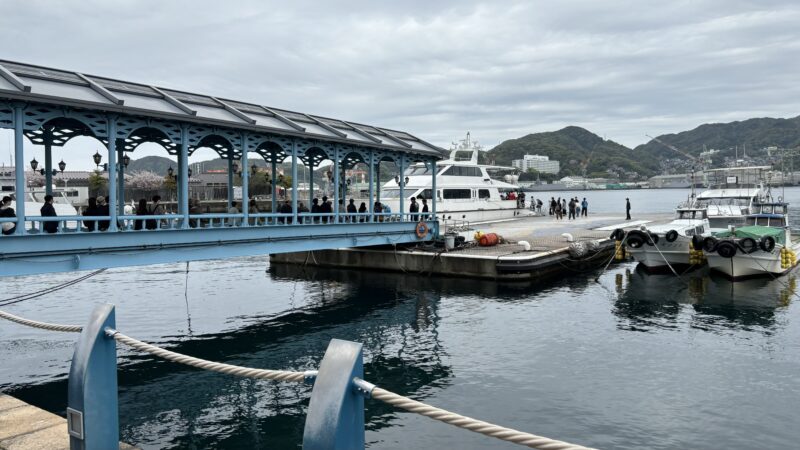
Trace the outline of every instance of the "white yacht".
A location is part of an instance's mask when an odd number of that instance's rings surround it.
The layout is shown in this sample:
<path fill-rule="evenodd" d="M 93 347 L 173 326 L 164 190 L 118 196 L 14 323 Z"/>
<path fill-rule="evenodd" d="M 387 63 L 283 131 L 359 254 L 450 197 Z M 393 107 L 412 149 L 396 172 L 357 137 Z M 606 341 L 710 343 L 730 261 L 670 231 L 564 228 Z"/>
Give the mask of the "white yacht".
<path fill-rule="evenodd" d="M 58 216 L 76 216 L 80 215 L 77 209 L 75 208 L 70 200 L 70 196 L 75 191 L 72 189 L 53 189 L 52 191 L 54 208 Z M 26 216 L 38 216 L 44 203 L 44 198 L 46 194 L 44 188 L 37 189 L 25 192 L 25 210 Z M 26 221 L 26 228 L 38 228 L 38 222 Z M 13 190 L 6 192 L 2 192 L 2 195 L 10 195 L 12 199 L 16 199 L 16 194 Z M 74 229 L 77 225 L 77 221 L 68 221 L 66 226 Z M 12 201 L 11 207 L 15 207 L 15 203 Z"/>
<path fill-rule="evenodd" d="M 704 175 L 707 180 L 708 189 L 700 193 L 690 205 L 694 208 L 705 208 L 712 231 L 720 231 L 727 230 L 729 225 L 744 225 L 747 216 L 751 213 L 754 203 L 766 200 L 769 194 L 763 183 L 764 175 L 771 168 L 768 166 L 752 166 L 748 167 L 737 167 L 705 170 Z"/>
<path fill-rule="evenodd" d="M 531 215 L 532 211 L 524 207 L 517 197 L 521 189 L 513 183 L 517 179 L 513 174 L 517 168 L 477 164 L 480 147 L 467 133 L 466 139 L 454 144 L 449 159 L 437 162 L 436 175 L 437 217 L 442 220 L 463 220 L 469 222 L 487 222 L 514 218 L 523 215 Z M 380 194 L 380 202 L 390 207 L 392 212 L 399 212 L 400 190 L 399 183 L 404 182 L 404 205 L 407 213 L 411 197 L 421 197 L 427 199 L 429 204 L 433 194 L 431 185 L 432 175 L 429 167 L 422 163 L 418 163 L 407 168 L 402 181 L 399 176 L 383 185 Z M 506 181 L 495 179 L 503 172 L 507 172 Z"/>
<path fill-rule="evenodd" d="M 671 266 L 684 268 L 688 266 L 698 265 L 702 263 L 702 250 L 697 248 L 705 236 L 710 236 L 710 226 L 705 209 L 689 208 L 677 208 L 675 219 L 669 223 L 652 226 L 630 231 L 625 238 L 626 250 L 649 271 L 666 271 Z M 611 237 L 621 241 L 624 234 L 623 230 L 619 229 L 614 231 Z"/>

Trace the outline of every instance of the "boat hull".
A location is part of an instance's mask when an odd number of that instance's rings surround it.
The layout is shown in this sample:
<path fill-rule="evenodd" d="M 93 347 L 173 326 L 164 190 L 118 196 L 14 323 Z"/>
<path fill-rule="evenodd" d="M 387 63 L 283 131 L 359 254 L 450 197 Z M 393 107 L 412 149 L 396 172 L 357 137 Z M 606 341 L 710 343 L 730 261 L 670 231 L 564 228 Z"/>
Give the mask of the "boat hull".
<path fill-rule="evenodd" d="M 690 266 L 690 256 L 689 251 L 691 243 L 691 239 L 681 236 L 673 242 L 666 242 L 662 236 L 655 246 L 646 244 L 638 248 L 627 247 L 626 251 L 637 261 L 641 263 L 648 271 L 669 271 L 669 266 L 684 268 Z"/>
<path fill-rule="evenodd" d="M 788 268 L 782 268 L 781 261 L 781 247 L 777 246 L 770 252 L 765 252 L 760 249 L 750 254 L 743 254 L 740 250 L 736 255 L 731 258 L 725 258 L 715 253 L 706 253 L 709 268 L 713 271 L 733 280 L 745 279 L 759 277 L 781 276 L 793 270 L 796 266 L 796 264 Z M 798 251 L 798 245 L 792 247 L 793 251 Z"/>

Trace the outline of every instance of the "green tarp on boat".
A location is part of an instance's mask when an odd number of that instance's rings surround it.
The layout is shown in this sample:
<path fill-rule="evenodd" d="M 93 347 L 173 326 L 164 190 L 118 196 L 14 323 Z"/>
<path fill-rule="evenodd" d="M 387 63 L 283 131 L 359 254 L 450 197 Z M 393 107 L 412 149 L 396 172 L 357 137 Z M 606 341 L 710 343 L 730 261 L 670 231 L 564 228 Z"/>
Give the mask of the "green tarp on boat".
<path fill-rule="evenodd" d="M 744 238 L 749 237 L 759 241 L 762 236 L 772 236 L 777 244 L 784 245 L 785 234 L 783 229 L 779 228 L 753 225 L 755 226 L 750 226 L 736 227 L 734 233 L 730 231 L 724 231 L 716 233 L 713 235 L 719 238 L 729 237 L 734 234 L 736 238 Z"/>

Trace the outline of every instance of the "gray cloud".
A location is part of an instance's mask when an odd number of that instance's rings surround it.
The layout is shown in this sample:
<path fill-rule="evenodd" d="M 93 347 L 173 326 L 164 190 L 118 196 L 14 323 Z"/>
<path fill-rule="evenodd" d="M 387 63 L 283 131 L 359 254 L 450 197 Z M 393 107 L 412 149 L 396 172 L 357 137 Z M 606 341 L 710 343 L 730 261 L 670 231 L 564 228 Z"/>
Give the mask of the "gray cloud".
<path fill-rule="evenodd" d="M 468 2 L 270 2 L 254 1 L 235 2 L 181 1 L 165 2 L 119 1 L 50 2 L 46 1 L 4 2 L 0 25 L 4 58 L 139 81 L 406 130 L 443 147 L 469 130 L 487 146 L 528 133 L 578 125 L 630 146 L 645 142 L 644 134 L 674 133 L 707 122 L 738 120 L 756 116 L 797 116 L 800 91 L 794 75 L 800 71 L 800 5 L 790 1 L 656 1 Z"/>

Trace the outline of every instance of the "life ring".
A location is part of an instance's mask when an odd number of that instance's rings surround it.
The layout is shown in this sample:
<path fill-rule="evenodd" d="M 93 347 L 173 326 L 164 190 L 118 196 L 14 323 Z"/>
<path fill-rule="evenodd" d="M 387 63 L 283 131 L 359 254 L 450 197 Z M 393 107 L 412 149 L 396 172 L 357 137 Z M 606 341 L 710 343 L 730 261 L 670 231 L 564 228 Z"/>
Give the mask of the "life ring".
<path fill-rule="evenodd" d="M 658 244 L 659 239 L 658 235 L 652 232 L 647 232 L 647 236 L 650 238 L 646 240 L 646 243 L 651 246 Z"/>
<path fill-rule="evenodd" d="M 719 242 L 717 246 L 716 250 L 719 255 L 724 258 L 732 258 L 736 255 L 737 251 L 737 245 L 732 241 L 728 240 L 724 240 Z"/>
<path fill-rule="evenodd" d="M 718 243 L 719 242 L 715 237 L 709 236 L 710 237 L 706 237 L 703 241 L 703 250 L 704 250 L 709 253 L 713 253 L 717 249 Z"/>
<path fill-rule="evenodd" d="M 671 230 L 666 233 L 665 238 L 667 242 L 674 242 L 678 237 L 678 232 L 675 230 Z"/>
<path fill-rule="evenodd" d="M 763 236 L 760 240 L 760 246 L 761 250 L 765 252 L 770 253 L 774 250 L 775 246 L 775 239 L 771 236 Z"/>
<path fill-rule="evenodd" d="M 759 246 L 755 239 L 748 237 L 742 239 L 738 242 L 738 246 L 742 251 L 743 253 L 747 254 L 751 254 L 757 250 L 758 250 Z"/>
<path fill-rule="evenodd" d="M 637 230 L 633 230 L 628 232 L 626 240 L 627 245 L 634 249 L 639 248 L 643 246 L 647 240 L 647 235 L 641 231 Z"/>
<path fill-rule="evenodd" d="M 427 236 L 429 229 L 426 223 L 421 221 L 416 225 L 415 230 L 416 236 L 420 239 L 422 239 Z"/>

